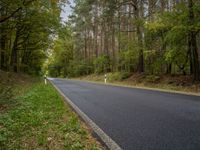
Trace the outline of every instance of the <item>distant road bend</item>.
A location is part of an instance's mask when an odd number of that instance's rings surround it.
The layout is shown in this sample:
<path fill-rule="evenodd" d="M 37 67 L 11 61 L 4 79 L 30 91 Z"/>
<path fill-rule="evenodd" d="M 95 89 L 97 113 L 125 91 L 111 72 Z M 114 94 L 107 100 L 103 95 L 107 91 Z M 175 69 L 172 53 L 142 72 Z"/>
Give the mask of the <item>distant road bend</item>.
<path fill-rule="evenodd" d="M 148 90 L 130 88 L 90 83 L 81 81 L 57 79 L 50 78 L 54 85 L 58 88 L 81 110 L 124 150 L 200 150 L 200 97 L 180 94 L 167 93 L 163 92 Z"/>

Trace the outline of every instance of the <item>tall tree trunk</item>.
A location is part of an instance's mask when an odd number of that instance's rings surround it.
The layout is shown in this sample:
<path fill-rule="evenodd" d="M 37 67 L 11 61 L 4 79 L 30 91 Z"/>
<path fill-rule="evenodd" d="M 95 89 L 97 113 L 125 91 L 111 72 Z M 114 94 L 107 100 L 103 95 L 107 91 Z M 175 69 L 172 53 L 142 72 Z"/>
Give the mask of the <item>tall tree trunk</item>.
<path fill-rule="evenodd" d="M 11 57 L 11 63 L 10 61 L 11 70 L 15 72 L 18 72 L 18 54 L 17 50 L 18 38 L 18 33 L 17 31 L 16 36 L 12 50 Z"/>
<path fill-rule="evenodd" d="M 196 33 L 192 30 L 190 30 L 188 36 L 188 47 L 191 54 L 192 62 L 191 61 L 192 65 L 193 73 L 193 78 L 194 82 L 199 81 L 200 81 L 200 71 L 199 66 L 198 55 L 197 48 Z M 193 5 L 193 0 L 188 0 L 188 7 L 189 13 L 188 17 L 189 21 L 189 25 L 192 26 L 194 22 L 194 18 Z"/>
<path fill-rule="evenodd" d="M 144 62 L 143 47 L 143 40 L 142 33 L 143 35 L 141 26 L 138 22 L 136 26 L 137 34 L 139 49 L 139 56 L 138 69 L 139 73 L 145 72 L 144 71 Z M 137 22 L 142 16 L 141 14 L 140 16 L 140 12 L 139 5 L 143 3 L 136 2 L 135 5 L 135 18 Z"/>
<path fill-rule="evenodd" d="M 144 72 L 144 60 L 143 49 L 143 45 L 141 32 L 142 32 L 139 26 L 138 25 L 137 30 L 138 41 L 139 49 L 139 59 L 138 70 L 140 73 Z"/>
<path fill-rule="evenodd" d="M 86 59 L 87 55 L 87 42 L 88 44 L 87 39 L 87 29 L 85 29 L 85 32 L 84 43 L 85 41 L 84 46 L 84 59 Z"/>
<path fill-rule="evenodd" d="M 116 62 L 115 49 L 115 28 L 113 27 L 115 27 L 113 23 L 112 24 L 112 59 L 113 57 L 112 62 L 113 62 L 112 65 L 112 71 L 115 71 L 116 69 Z M 112 20 L 112 22 L 113 22 L 113 21 Z"/>

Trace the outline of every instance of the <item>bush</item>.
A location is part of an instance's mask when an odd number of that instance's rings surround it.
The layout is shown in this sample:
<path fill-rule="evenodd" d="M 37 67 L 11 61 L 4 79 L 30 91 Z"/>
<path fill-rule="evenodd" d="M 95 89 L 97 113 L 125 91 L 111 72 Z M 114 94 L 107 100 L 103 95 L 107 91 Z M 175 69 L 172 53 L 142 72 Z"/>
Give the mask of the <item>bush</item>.
<path fill-rule="evenodd" d="M 87 61 L 78 61 L 80 62 L 76 61 L 71 61 L 69 66 L 68 69 L 68 73 L 67 73 L 69 77 L 76 77 L 80 76 L 87 75 L 93 72 L 93 65 Z"/>
<path fill-rule="evenodd" d="M 105 55 L 102 55 L 100 56 L 94 60 L 95 72 L 95 73 L 99 74 L 105 72 L 110 69 L 110 60 L 109 56 Z"/>

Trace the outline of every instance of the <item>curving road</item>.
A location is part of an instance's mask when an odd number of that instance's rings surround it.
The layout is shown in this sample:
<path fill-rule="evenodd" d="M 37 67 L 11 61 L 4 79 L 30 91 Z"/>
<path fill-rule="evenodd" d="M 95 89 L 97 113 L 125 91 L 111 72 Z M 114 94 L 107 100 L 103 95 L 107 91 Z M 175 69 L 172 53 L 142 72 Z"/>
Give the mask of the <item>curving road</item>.
<path fill-rule="evenodd" d="M 200 150 L 200 97 L 196 96 L 191 96 L 180 94 L 175 94 L 156 91 L 138 89 L 105 85 L 85 82 L 72 80 L 52 79 L 53 84 L 58 88 L 78 107 L 124 150 Z"/>

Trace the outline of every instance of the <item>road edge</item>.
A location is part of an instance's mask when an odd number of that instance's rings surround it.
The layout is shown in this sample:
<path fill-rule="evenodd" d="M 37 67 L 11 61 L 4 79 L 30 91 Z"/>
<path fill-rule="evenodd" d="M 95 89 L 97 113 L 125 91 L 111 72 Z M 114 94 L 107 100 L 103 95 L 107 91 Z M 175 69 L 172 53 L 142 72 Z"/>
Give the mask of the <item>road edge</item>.
<path fill-rule="evenodd" d="M 50 83 L 59 93 L 65 100 L 73 109 L 85 122 L 87 124 L 88 124 L 97 135 L 104 143 L 110 150 L 122 150 L 122 148 L 113 140 L 97 125 L 83 112 L 65 95 L 64 94 L 58 87 L 56 87 L 52 81 L 48 79 L 48 80 Z"/>

